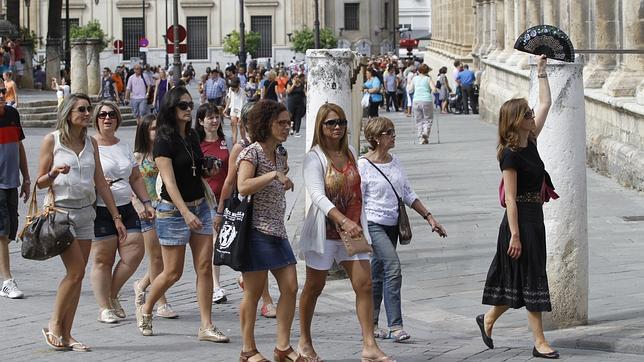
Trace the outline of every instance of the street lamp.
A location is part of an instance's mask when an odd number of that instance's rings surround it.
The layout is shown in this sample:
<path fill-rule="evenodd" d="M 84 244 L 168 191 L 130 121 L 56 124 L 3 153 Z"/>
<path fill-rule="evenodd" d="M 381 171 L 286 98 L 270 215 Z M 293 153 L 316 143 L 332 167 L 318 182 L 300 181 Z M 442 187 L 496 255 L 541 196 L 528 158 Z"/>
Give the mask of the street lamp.
<path fill-rule="evenodd" d="M 145 10 L 145 0 L 142 0 L 142 15 L 143 29 L 143 33 L 142 37 L 145 38 L 146 27 Z M 143 64 L 145 65 L 147 61 L 147 54 L 146 52 L 142 52 L 141 57 Z"/>
<path fill-rule="evenodd" d="M 293 33 L 290 33 L 290 32 L 286 34 L 288 37 L 289 42 L 293 41 L 292 40 L 292 37 Z"/>
<path fill-rule="evenodd" d="M 240 44 L 239 57 L 238 55 L 240 66 L 246 67 L 246 53 L 245 34 L 244 11 L 244 0 L 239 0 L 240 8 L 240 35 L 239 33 Z"/>
<path fill-rule="evenodd" d="M 27 29 L 29 33 L 30 31 L 30 0 L 24 0 L 25 5 L 27 9 Z"/>
<path fill-rule="evenodd" d="M 314 4 L 315 6 L 315 18 L 314 22 L 315 40 L 315 47 L 316 49 L 320 49 L 320 30 L 319 13 L 319 9 L 318 0 L 315 0 Z"/>

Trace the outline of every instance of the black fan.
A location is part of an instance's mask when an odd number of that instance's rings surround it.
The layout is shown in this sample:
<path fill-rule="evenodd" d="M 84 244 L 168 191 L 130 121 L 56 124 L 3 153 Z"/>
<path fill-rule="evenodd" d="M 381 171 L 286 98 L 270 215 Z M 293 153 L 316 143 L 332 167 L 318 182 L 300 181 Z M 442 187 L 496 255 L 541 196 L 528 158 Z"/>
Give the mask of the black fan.
<path fill-rule="evenodd" d="M 574 49 L 571 41 L 567 34 L 560 29 L 550 25 L 538 25 L 528 29 L 518 37 L 514 45 L 515 49 L 532 54 L 538 55 L 545 54 L 548 58 L 560 60 L 568 62 L 574 62 Z"/>

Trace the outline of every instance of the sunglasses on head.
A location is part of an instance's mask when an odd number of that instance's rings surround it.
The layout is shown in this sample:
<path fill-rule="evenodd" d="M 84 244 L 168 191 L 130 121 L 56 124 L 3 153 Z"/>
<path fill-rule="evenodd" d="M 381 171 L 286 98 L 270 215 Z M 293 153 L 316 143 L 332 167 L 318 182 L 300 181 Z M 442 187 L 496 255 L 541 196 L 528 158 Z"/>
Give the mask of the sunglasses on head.
<path fill-rule="evenodd" d="M 77 112 L 84 113 L 91 113 L 92 109 L 92 107 L 90 106 L 79 106 L 76 110 Z"/>
<path fill-rule="evenodd" d="M 337 126 L 344 127 L 346 127 L 348 123 L 348 121 L 344 119 L 331 119 L 323 122 L 323 123 L 326 127 L 333 128 Z"/>
<path fill-rule="evenodd" d="M 117 115 L 116 111 L 103 111 L 98 114 L 98 118 L 101 119 L 105 119 L 108 117 L 112 119 L 115 119 Z"/>
<path fill-rule="evenodd" d="M 531 119 L 535 117 L 535 114 L 533 109 L 530 109 L 524 113 L 524 118 L 529 119 Z"/>
<path fill-rule="evenodd" d="M 389 129 L 383 132 L 381 132 L 381 135 L 394 136 L 396 135 L 396 133 L 394 129 Z"/>
<path fill-rule="evenodd" d="M 194 109 L 194 102 L 190 101 L 191 102 L 181 101 L 177 103 L 177 106 L 180 110 L 185 111 L 189 109 L 192 110 Z"/>

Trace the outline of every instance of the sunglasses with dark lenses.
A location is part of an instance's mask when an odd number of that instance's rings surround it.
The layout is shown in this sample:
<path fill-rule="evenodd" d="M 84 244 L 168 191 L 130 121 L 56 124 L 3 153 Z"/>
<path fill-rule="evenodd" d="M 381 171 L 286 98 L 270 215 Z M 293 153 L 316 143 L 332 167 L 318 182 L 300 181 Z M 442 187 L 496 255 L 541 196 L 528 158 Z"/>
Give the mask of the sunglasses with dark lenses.
<path fill-rule="evenodd" d="M 6 88 L 1 88 L 0 90 L 0 94 L 6 94 L 7 90 Z"/>
<path fill-rule="evenodd" d="M 98 118 L 101 119 L 105 119 L 108 117 L 112 119 L 115 119 L 117 115 L 116 111 L 112 111 L 106 112 L 108 111 L 103 111 L 98 114 Z"/>
<path fill-rule="evenodd" d="M 396 133 L 394 129 L 390 129 L 388 130 L 380 133 L 383 135 L 391 136 L 395 136 L 396 134 Z"/>
<path fill-rule="evenodd" d="M 535 117 L 535 114 L 533 109 L 530 109 L 524 113 L 524 118 L 527 119 L 531 119 Z"/>
<path fill-rule="evenodd" d="M 194 109 L 194 102 L 190 101 L 191 102 L 181 101 L 177 103 L 177 106 L 180 110 L 185 111 L 189 109 L 192 110 Z"/>
<path fill-rule="evenodd" d="M 323 122 L 323 124 L 327 127 L 331 128 L 335 128 L 336 126 L 345 127 L 347 126 L 348 122 L 347 120 L 343 119 L 331 119 Z"/>
<path fill-rule="evenodd" d="M 79 106 L 76 110 L 77 112 L 84 113 L 91 113 L 92 109 L 92 107 L 90 106 Z"/>

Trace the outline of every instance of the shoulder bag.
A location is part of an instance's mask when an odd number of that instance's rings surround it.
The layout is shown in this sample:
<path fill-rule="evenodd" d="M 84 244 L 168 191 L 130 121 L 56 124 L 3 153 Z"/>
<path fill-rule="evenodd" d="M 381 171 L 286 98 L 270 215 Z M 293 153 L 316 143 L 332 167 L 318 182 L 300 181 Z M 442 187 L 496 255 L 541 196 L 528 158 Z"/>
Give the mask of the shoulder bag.
<path fill-rule="evenodd" d="M 401 245 L 406 245 L 410 244 L 412 237 L 412 232 L 408 216 L 406 211 L 406 207 L 401 197 L 397 193 L 393 185 L 384 173 L 371 161 L 365 157 L 363 158 L 368 161 L 385 179 L 390 185 L 395 194 L 398 201 L 398 222 L 399 240 Z"/>
<path fill-rule="evenodd" d="M 55 207 L 53 189 L 49 187 L 49 196 L 53 203 L 45 206 L 41 213 L 38 210 L 36 195 L 36 184 L 34 183 L 29 210 L 25 224 L 18 236 L 18 240 L 22 242 L 21 253 L 24 258 L 34 260 L 45 260 L 61 254 L 70 246 L 76 237 L 75 232 L 67 211 Z"/>

